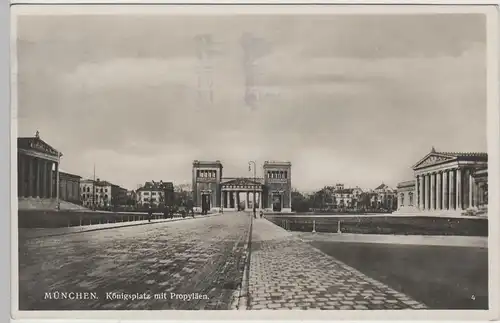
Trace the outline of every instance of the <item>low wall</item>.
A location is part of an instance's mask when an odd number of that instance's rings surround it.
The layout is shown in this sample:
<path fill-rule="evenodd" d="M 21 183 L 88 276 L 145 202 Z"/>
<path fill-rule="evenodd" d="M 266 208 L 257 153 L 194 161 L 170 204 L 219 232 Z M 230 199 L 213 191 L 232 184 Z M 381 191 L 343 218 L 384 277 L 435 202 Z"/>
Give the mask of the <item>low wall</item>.
<path fill-rule="evenodd" d="M 448 235 L 471 236 L 488 236 L 488 220 L 479 218 L 459 218 L 433 217 L 417 216 L 413 217 L 403 216 L 400 217 L 392 215 L 388 216 L 350 216 L 326 217 L 316 216 L 312 217 L 282 216 L 265 215 L 269 220 L 276 224 L 292 231 L 312 232 L 314 227 L 316 232 L 337 232 L 339 221 L 342 234 L 343 233 L 380 234 L 413 235 Z"/>
<path fill-rule="evenodd" d="M 131 212 L 81 211 L 66 211 L 44 210 L 18 210 L 18 228 L 55 228 L 76 226 L 98 224 L 135 221 L 143 220 L 147 219 L 147 213 L 143 212 Z M 163 213 L 153 213 L 153 218 L 164 218 Z M 181 217 L 180 213 L 172 216 L 175 217 Z"/>

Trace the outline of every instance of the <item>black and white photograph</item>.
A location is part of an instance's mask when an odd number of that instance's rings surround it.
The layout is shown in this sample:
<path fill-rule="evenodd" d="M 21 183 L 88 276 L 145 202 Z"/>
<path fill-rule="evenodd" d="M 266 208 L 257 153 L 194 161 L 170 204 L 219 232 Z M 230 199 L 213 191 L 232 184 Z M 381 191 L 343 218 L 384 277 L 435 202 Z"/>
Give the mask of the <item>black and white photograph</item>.
<path fill-rule="evenodd" d="M 17 5 L 12 15 L 12 218 L 16 257 L 13 300 L 16 313 L 43 317 L 69 311 L 75 319 L 115 312 L 121 319 L 136 311 L 163 315 L 188 310 L 202 319 L 212 311 L 249 315 L 286 310 L 309 313 L 406 312 L 425 317 L 432 310 L 468 310 L 486 314 L 498 309 L 490 283 L 499 275 L 490 248 L 498 248 L 498 231 L 490 227 L 498 222 L 497 195 L 492 196 L 491 176 L 498 176 L 497 166 L 489 170 L 488 163 L 498 163 L 497 113 L 498 103 L 488 98 L 498 91 L 490 64 L 497 53 L 490 26 L 495 25 L 498 12 L 489 6 L 453 8 L 378 6 L 374 8 L 326 5 L 308 6 L 158 6 L 147 9 L 117 5 L 97 8 Z"/>

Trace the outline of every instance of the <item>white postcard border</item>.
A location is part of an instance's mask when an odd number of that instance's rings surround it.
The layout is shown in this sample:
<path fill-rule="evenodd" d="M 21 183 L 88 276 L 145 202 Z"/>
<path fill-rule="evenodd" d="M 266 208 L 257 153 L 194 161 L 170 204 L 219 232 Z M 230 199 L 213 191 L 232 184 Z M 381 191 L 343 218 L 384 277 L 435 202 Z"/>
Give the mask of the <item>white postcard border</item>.
<path fill-rule="evenodd" d="M 84 7 L 60 5 L 56 6 L 38 5 L 33 4 L 29 6 L 16 5 L 12 7 L 11 38 L 11 173 L 11 257 L 12 317 L 16 319 L 73 319 L 77 318 L 96 319 L 129 320 L 265 320 L 330 320 L 334 319 L 361 320 L 393 319 L 404 320 L 420 320 L 441 319 L 456 320 L 490 320 L 498 317 L 499 291 L 498 267 L 499 253 L 499 217 L 500 212 L 499 191 L 500 149 L 498 67 L 499 47 L 497 10 L 488 6 L 463 6 L 453 7 L 440 5 L 431 7 L 421 6 L 367 6 L 302 6 L 296 7 L 279 5 L 253 6 L 190 6 L 186 5 L 174 6 L 100 6 L 89 5 Z M 17 67 L 15 42 L 16 38 L 16 23 L 18 15 L 55 14 L 122 14 L 126 13 L 147 14 L 165 14 L 165 7 L 169 14 L 264 14 L 279 13 L 324 14 L 333 8 L 336 14 L 364 13 L 369 14 L 381 13 L 392 14 L 440 13 L 484 13 L 487 17 L 487 59 L 488 65 L 487 74 L 488 84 L 487 119 L 489 178 L 489 282 L 489 296 L 490 310 L 441 310 L 355 311 L 225 311 L 18 311 L 18 270 L 17 207 L 17 175 L 16 171 L 17 159 Z M 28 0 L 21 3 L 41 3 L 34 0 Z"/>

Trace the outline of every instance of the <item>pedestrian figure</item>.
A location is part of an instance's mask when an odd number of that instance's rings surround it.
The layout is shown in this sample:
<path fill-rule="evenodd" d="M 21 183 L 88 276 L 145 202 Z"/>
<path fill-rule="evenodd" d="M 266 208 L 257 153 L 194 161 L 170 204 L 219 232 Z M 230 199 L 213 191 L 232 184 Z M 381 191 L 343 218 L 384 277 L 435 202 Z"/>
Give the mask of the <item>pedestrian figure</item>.
<path fill-rule="evenodd" d="M 152 209 L 150 208 L 148 212 L 148 222 L 151 222 L 152 217 L 153 213 Z"/>
<path fill-rule="evenodd" d="M 260 218 L 263 218 L 263 212 L 261 209 L 260 214 Z"/>

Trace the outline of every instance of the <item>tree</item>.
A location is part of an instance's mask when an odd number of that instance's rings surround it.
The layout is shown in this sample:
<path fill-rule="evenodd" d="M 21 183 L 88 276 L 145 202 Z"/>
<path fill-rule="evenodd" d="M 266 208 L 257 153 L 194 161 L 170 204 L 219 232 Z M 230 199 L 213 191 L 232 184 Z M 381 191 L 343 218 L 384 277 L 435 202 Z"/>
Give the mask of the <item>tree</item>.
<path fill-rule="evenodd" d="M 297 190 L 293 190 L 291 193 L 291 205 L 292 211 L 297 212 L 308 212 L 310 208 L 310 202 L 308 198 L 307 198 L 301 193 Z"/>
<path fill-rule="evenodd" d="M 324 187 L 324 188 L 316 192 L 312 195 L 312 199 L 311 203 L 313 208 L 322 210 L 326 209 L 328 205 L 330 205 L 334 203 L 333 191 L 331 187 Z"/>
<path fill-rule="evenodd" d="M 360 194 L 358 199 L 358 203 L 357 203 L 359 208 L 370 209 L 372 208 L 371 201 L 372 197 L 377 195 L 375 193 L 365 192 L 364 192 Z"/>

